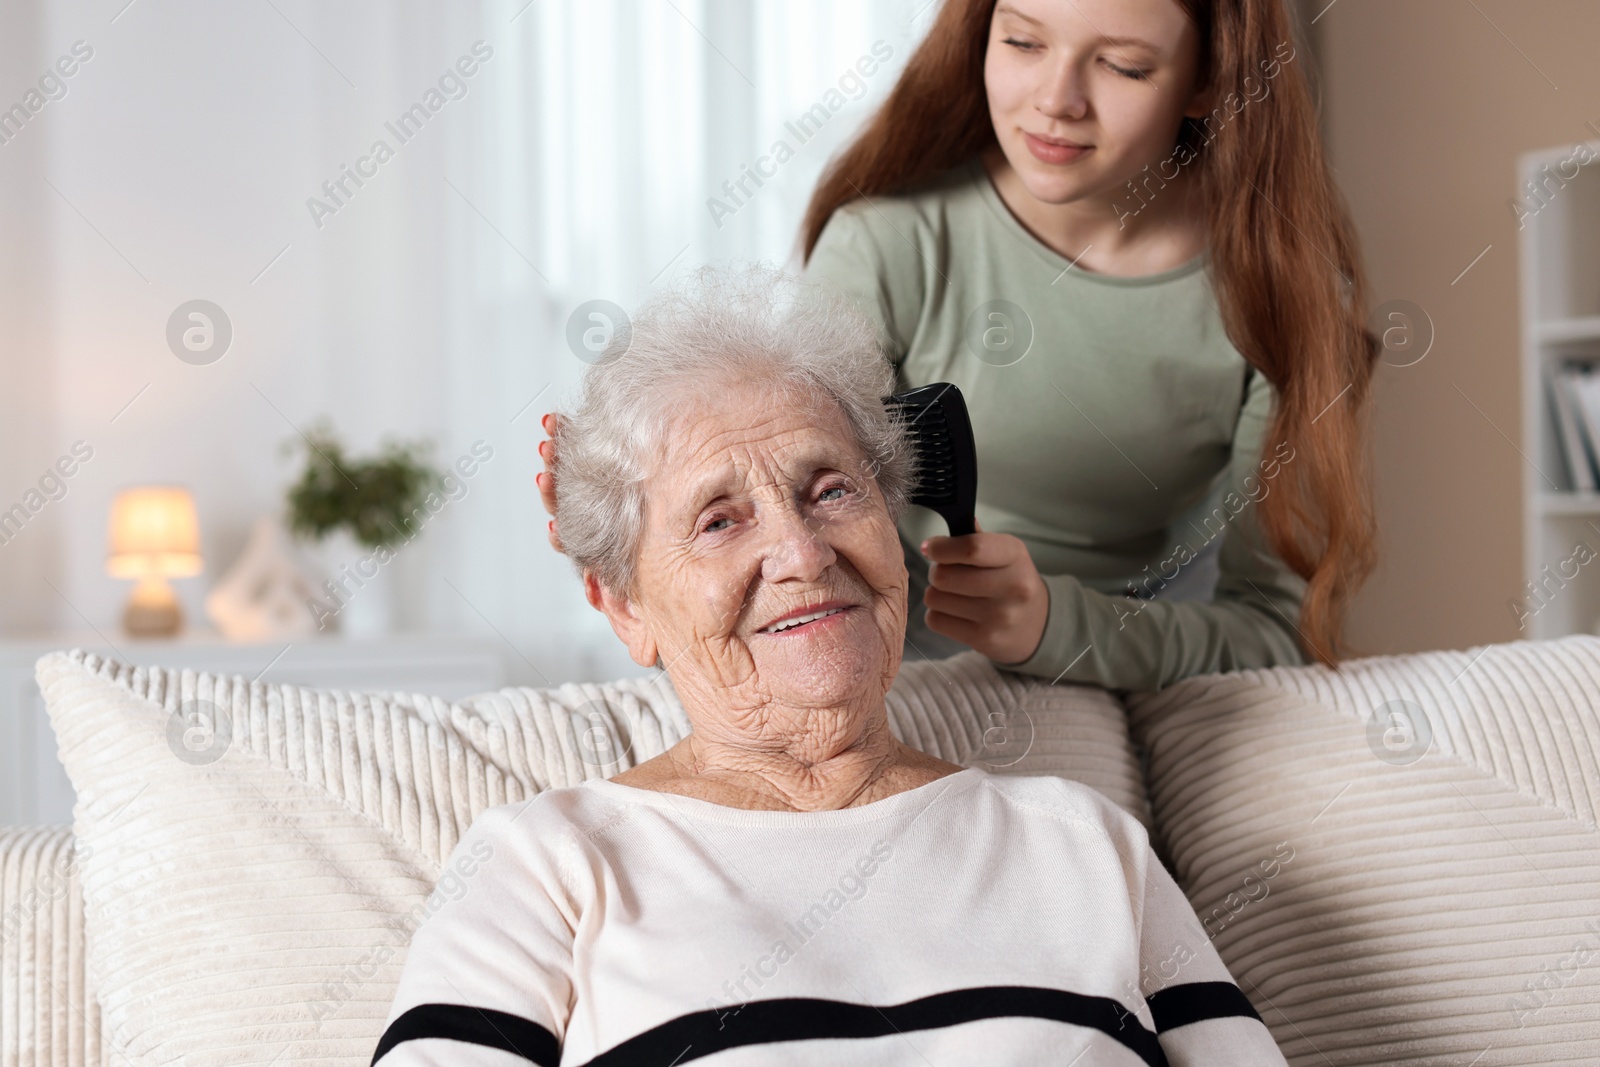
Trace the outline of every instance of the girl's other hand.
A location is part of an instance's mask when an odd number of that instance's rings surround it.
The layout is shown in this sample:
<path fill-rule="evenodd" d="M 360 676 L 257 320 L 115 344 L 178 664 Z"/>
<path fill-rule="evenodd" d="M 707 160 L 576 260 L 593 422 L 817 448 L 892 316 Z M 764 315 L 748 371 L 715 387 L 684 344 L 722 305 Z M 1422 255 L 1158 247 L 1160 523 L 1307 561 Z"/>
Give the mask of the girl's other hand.
<path fill-rule="evenodd" d="M 538 450 L 545 469 L 535 476 L 543 505 L 552 518 L 547 525 L 547 533 L 551 546 L 558 552 L 563 552 L 554 517 L 557 509 L 556 486 L 556 460 L 555 439 L 559 431 L 560 417 L 553 413 L 545 413 L 540 422 L 550 439 L 539 443 Z"/>
<path fill-rule="evenodd" d="M 1040 642 L 1049 613 L 1049 593 L 1024 543 L 1014 535 L 980 531 L 959 537 L 937 536 L 924 540 L 920 551 L 930 560 L 929 585 L 924 598 L 929 629 L 966 644 L 1000 664 L 1018 664 L 1032 657 Z"/>

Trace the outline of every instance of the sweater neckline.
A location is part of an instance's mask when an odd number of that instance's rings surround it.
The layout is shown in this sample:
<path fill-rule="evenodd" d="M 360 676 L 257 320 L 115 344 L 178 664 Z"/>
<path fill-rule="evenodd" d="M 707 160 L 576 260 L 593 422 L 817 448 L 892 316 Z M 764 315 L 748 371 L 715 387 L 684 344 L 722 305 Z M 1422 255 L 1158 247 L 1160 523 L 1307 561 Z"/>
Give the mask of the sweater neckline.
<path fill-rule="evenodd" d="M 841 809 L 803 812 L 742 809 L 692 797 L 627 785 L 601 778 L 586 780 L 579 786 L 626 805 L 656 808 L 698 820 L 734 825 L 769 827 L 836 827 L 876 821 L 935 803 L 951 790 L 962 791 L 975 785 L 989 774 L 982 767 L 970 766 L 924 784 L 863 805 Z"/>
<path fill-rule="evenodd" d="M 1039 239 L 1020 222 L 1003 200 L 983 164 L 981 155 L 975 155 L 965 164 L 969 169 L 969 180 L 977 187 L 980 197 L 1005 230 L 1053 269 L 1061 271 L 1063 277 L 1070 277 L 1095 284 L 1129 288 L 1151 287 L 1178 280 L 1198 271 L 1209 262 L 1209 248 L 1202 250 L 1201 254 L 1179 266 L 1151 274 L 1135 276 L 1116 276 L 1075 268 L 1072 260 L 1062 255 Z"/>

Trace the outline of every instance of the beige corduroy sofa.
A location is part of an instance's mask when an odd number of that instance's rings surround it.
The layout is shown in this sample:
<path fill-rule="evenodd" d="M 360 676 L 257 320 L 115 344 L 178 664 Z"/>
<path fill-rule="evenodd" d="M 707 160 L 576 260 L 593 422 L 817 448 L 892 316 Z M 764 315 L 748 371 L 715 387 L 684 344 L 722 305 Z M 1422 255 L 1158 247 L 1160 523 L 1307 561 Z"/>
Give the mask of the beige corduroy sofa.
<path fill-rule="evenodd" d="M 1005 675 L 975 653 L 905 666 L 889 701 L 897 735 L 945 758 L 1007 774 L 1059 774 L 1094 786 L 1141 818 L 1196 909 L 1196 935 L 1211 939 L 1293 1064 L 1600 1064 L 1600 637 L 1355 660 L 1336 672 L 1313 666 L 1205 675 L 1152 694 L 1120 694 Z M 74 649 L 41 658 L 37 673 L 78 799 L 74 827 L 0 829 L 0 1067 L 71 1067 L 103 1063 L 366 1063 L 382 1025 L 411 930 L 461 882 L 444 865 L 461 832 L 483 808 L 628 767 L 680 739 L 688 725 L 665 679 L 499 691 L 456 702 L 398 693 L 351 694 L 125 665 Z M 190 745 L 197 714 L 208 724 L 203 745 Z"/>

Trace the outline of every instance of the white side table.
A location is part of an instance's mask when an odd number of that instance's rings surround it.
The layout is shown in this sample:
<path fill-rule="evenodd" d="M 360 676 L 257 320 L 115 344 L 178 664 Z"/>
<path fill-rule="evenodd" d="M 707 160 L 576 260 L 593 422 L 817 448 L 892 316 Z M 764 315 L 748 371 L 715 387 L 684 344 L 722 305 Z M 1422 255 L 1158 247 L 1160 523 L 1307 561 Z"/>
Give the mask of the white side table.
<path fill-rule="evenodd" d="M 0 637 L 0 826 L 70 823 L 75 794 L 58 759 L 56 742 L 34 674 L 36 660 L 52 650 L 80 648 L 137 665 L 242 675 L 252 680 L 327 688 L 416 692 L 452 699 L 495 689 L 505 684 L 504 666 L 498 645 L 476 638 L 414 634 L 364 639 L 329 637 L 271 644 L 234 644 L 211 632 L 199 631 L 168 640 L 138 640 L 108 631 L 104 639 L 92 631 Z"/>

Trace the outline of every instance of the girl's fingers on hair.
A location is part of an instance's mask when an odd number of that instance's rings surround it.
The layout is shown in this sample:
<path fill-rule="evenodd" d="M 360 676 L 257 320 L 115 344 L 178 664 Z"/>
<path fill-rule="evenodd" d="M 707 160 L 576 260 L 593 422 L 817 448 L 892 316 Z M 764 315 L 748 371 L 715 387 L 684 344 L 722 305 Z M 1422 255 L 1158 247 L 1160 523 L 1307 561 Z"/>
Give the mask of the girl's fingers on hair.
<path fill-rule="evenodd" d="M 553 434 L 549 440 L 539 442 L 537 450 L 546 471 L 537 477 L 547 512 L 555 515 L 555 474 L 557 467 L 557 455 L 554 434 L 559 433 L 560 427 L 559 416 L 548 412 L 541 421 L 547 431 Z"/>
<path fill-rule="evenodd" d="M 547 472 L 540 472 L 535 478 L 540 492 L 541 500 L 546 511 L 553 516 L 556 514 L 557 503 L 555 485 L 553 476 Z"/>
<path fill-rule="evenodd" d="M 541 417 L 541 425 L 550 436 L 549 440 L 539 442 L 538 451 L 545 468 L 536 477 L 542 504 L 552 518 L 547 525 L 548 540 L 555 551 L 565 554 L 554 520 L 557 510 L 557 497 L 555 474 L 557 460 L 555 438 L 560 433 L 562 418 L 558 413 L 548 412 Z"/>
<path fill-rule="evenodd" d="M 547 440 L 539 443 L 538 449 L 541 457 L 547 465 L 553 467 L 556 460 L 556 442 L 561 430 L 561 417 L 554 413 L 546 413 L 541 419 L 541 426 L 547 434 Z"/>

